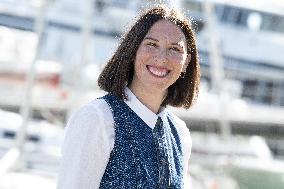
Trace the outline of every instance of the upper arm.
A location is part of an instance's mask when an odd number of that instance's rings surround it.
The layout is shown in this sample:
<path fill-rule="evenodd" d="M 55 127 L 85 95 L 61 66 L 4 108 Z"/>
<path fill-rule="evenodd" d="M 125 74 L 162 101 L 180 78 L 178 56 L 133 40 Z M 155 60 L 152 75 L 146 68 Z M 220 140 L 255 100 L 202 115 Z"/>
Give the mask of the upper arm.
<path fill-rule="evenodd" d="M 106 114 L 102 113 L 99 107 L 87 105 L 75 113 L 69 120 L 65 129 L 65 136 L 62 148 L 62 153 L 61 166 L 58 181 L 57 189 L 76 189 L 80 188 L 89 189 L 99 188 L 100 181 L 102 177 L 109 158 L 112 144 L 111 137 L 112 135 L 111 130 L 111 126 L 105 124 L 111 124 L 111 122 L 107 122 L 105 118 Z"/>
<path fill-rule="evenodd" d="M 184 160 L 184 173 L 186 177 L 188 170 L 188 166 L 191 153 L 192 143 L 192 142 L 191 138 L 190 133 L 185 123 L 183 121 L 183 124 L 181 128 L 180 129 L 180 133 L 183 150 Z"/>
<path fill-rule="evenodd" d="M 185 128 L 184 131 L 183 140 L 182 138 L 184 150 L 184 173 L 185 181 L 187 180 L 188 174 L 189 161 L 191 153 L 192 143 L 191 137 L 188 128 Z"/>

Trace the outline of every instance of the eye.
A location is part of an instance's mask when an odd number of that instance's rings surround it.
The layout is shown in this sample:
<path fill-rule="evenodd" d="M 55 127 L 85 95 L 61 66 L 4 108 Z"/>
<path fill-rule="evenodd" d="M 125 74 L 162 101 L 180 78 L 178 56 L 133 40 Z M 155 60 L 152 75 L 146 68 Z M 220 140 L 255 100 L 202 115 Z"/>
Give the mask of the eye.
<path fill-rule="evenodd" d="M 172 47 L 169 49 L 176 52 L 180 52 L 181 54 L 182 50 L 177 47 Z"/>
<path fill-rule="evenodd" d="M 151 42 L 147 42 L 146 45 L 154 47 L 158 47 L 159 46 L 155 43 Z"/>

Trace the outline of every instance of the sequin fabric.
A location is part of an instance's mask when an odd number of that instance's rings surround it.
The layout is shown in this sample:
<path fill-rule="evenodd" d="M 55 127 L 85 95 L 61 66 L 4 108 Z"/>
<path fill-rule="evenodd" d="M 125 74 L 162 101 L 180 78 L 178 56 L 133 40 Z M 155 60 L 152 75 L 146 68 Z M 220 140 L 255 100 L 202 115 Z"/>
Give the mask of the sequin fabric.
<path fill-rule="evenodd" d="M 161 189 L 172 188 L 180 189 L 183 188 L 183 181 L 182 152 L 180 140 L 170 113 L 165 117 L 167 117 L 166 121 L 159 118 L 155 127 L 153 130 L 133 111 L 127 105 L 124 101 L 111 94 L 102 97 L 108 104 L 113 114 L 114 119 L 115 135 L 114 147 L 112 151 L 104 174 L 100 184 L 100 189 L 153 189 L 157 188 Z"/>

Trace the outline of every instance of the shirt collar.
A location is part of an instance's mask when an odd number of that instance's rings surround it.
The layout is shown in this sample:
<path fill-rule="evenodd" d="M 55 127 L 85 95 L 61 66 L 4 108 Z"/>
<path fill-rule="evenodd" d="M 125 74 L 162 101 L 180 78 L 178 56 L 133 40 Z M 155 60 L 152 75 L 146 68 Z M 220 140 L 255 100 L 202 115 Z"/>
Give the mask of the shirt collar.
<path fill-rule="evenodd" d="M 128 98 L 125 102 L 145 123 L 151 128 L 153 129 L 159 116 L 164 120 L 166 116 L 166 109 L 165 107 L 161 107 L 160 113 L 156 114 L 149 109 L 137 99 L 137 98 L 127 86 L 125 90 L 125 91 Z"/>

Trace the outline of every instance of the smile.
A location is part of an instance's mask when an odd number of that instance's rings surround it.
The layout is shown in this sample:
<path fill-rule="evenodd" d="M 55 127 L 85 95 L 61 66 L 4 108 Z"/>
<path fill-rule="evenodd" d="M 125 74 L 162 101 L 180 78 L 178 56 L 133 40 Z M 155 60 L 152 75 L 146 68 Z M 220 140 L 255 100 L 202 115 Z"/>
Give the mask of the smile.
<path fill-rule="evenodd" d="M 160 68 L 153 66 L 147 65 L 147 67 L 146 65 L 147 69 L 150 73 L 156 77 L 162 78 L 167 76 L 169 73 L 171 71 L 165 68 Z"/>

